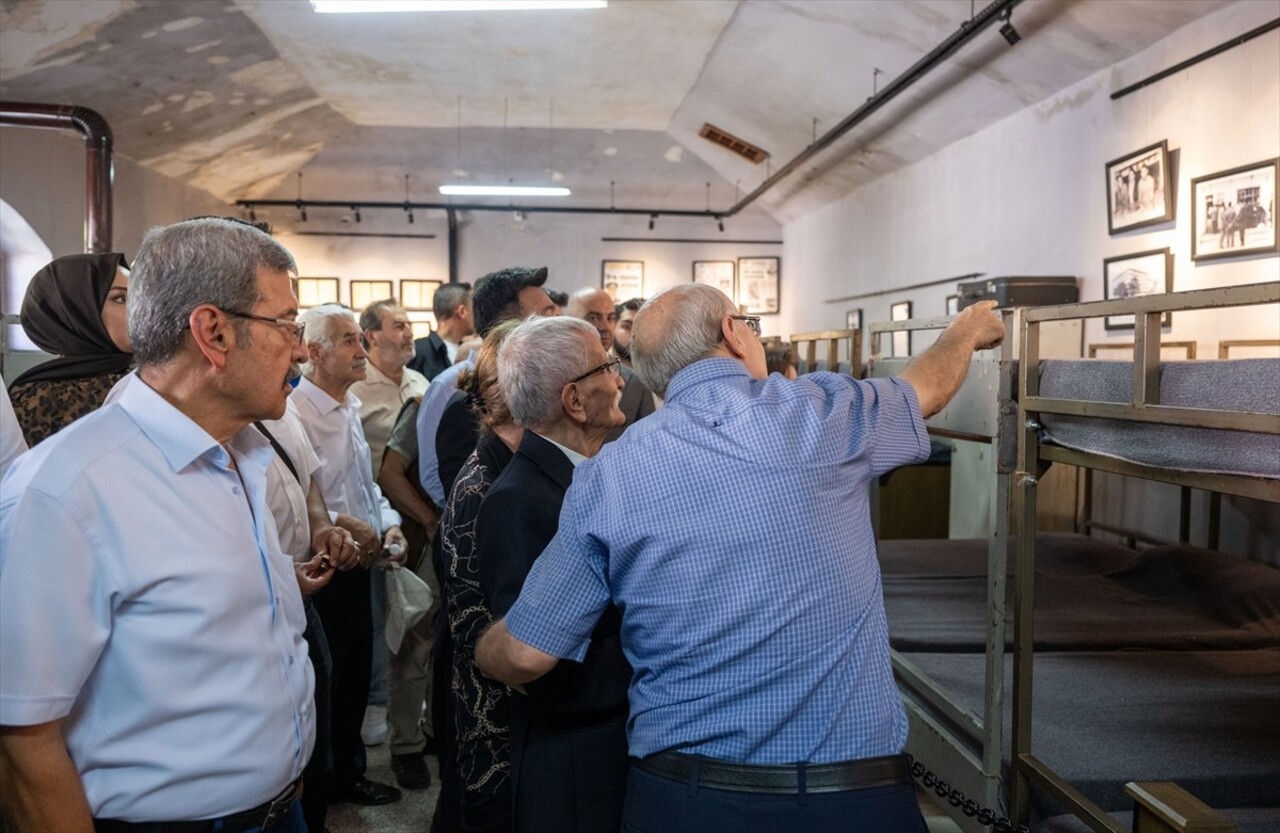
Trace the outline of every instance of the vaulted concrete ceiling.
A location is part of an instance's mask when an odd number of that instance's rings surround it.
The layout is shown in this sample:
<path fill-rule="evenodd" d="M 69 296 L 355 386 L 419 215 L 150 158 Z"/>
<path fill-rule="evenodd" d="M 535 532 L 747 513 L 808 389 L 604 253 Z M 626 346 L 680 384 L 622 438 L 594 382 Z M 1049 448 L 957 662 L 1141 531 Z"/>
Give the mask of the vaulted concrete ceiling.
<path fill-rule="evenodd" d="M 866 100 L 873 92 L 953 33 L 971 16 L 971 0 L 614 0 L 600 11 L 354 15 L 317 15 L 304 0 L 0 0 L 0 98 L 81 105 L 102 112 L 115 132 L 117 153 L 224 198 L 295 198 L 301 170 L 305 198 L 400 201 L 408 190 L 414 200 L 437 200 L 436 187 L 445 182 L 563 183 L 575 190 L 567 205 L 700 210 L 726 208 Z M 779 222 L 801 215 L 1087 77 L 1226 4 L 1225 0 L 1026 0 L 1012 14 L 1023 41 L 1011 49 L 993 29 L 758 201 Z M 697 136 L 707 121 L 766 149 L 772 159 L 757 166 Z"/>

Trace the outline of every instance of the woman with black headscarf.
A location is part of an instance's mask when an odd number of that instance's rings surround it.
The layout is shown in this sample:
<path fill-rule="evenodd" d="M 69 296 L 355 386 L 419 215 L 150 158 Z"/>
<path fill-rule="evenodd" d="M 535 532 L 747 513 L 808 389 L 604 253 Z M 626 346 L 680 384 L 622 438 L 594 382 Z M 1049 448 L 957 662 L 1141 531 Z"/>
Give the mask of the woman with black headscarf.
<path fill-rule="evenodd" d="M 10 397 L 28 445 L 33 446 L 80 417 L 99 408 L 114 384 L 127 373 L 132 362 L 125 312 L 128 279 L 127 264 L 122 253 L 104 253 L 61 256 L 36 273 L 29 284 L 20 313 L 21 324 L 28 337 L 42 350 L 59 356 L 20 375 L 9 388 Z"/>

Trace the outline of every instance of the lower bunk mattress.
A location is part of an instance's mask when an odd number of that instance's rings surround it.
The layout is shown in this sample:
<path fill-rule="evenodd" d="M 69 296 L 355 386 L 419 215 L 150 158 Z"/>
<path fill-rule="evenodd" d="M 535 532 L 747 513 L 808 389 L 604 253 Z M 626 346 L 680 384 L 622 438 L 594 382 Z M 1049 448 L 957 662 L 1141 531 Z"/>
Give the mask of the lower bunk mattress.
<path fill-rule="evenodd" d="M 1280 777 L 1280 647 L 1250 651 L 1094 652 L 1037 655 L 1034 662 L 1033 754 L 1107 811 L 1132 810 L 1132 802 L 1123 791 L 1128 781 L 1174 781 L 1211 807 L 1254 808 L 1275 806 L 1275 786 Z M 982 710 L 984 658 L 979 655 L 913 653 L 908 658 L 948 691 L 960 704 L 980 714 Z M 1038 790 L 1032 804 L 1038 819 L 1060 815 L 1063 810 Z M 1005 768 L 1008 773 L 1010 707 L 1006 705 Z M 1012 692 L 1012 661 L 1006 663 L 1006 692 Z M 927 754 L 909 742 L 907 746 L 921 757 Z"/>

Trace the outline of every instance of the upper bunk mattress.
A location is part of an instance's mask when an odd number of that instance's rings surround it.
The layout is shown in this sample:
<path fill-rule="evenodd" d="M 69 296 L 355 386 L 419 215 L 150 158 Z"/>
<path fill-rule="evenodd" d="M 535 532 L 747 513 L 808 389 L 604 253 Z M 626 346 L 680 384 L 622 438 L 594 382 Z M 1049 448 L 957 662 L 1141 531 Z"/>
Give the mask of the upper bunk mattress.
<path fill-rule="evenodd" d="M 1274 428 L 1278 433 L 1266 434 L 1048 414 L 1041 415 L 1046 438 L 1056 444 L 1146 465 L 1205 473 L 1249 475 L 1280 479 L 1280 359 L 1245 359 L 1210 361 L 1181 361 L 1161 363 L 1160 396 L 1161 405 L 1278 415 Z M 1043 397 L 1126 404 L 1132 401 L 1133 365 L 1129 362 L 1097 360 L 1048 360 L 1041 363 L 1040 393 Z"/>

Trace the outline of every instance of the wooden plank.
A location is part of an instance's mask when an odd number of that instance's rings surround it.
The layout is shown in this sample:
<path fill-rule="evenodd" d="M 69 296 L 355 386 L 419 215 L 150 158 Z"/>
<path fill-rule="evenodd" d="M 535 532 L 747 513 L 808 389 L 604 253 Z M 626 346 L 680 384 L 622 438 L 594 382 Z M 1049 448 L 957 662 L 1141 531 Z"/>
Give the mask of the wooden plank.
<path fill-rule="evenodd" d="M 1235 833 L 1237 827 L 1222 814 L 1208 806 L 1173 782 L 1131 782 L 1125 785 L 1126 793 L 1135 800 L 1135 833 Z"/>

